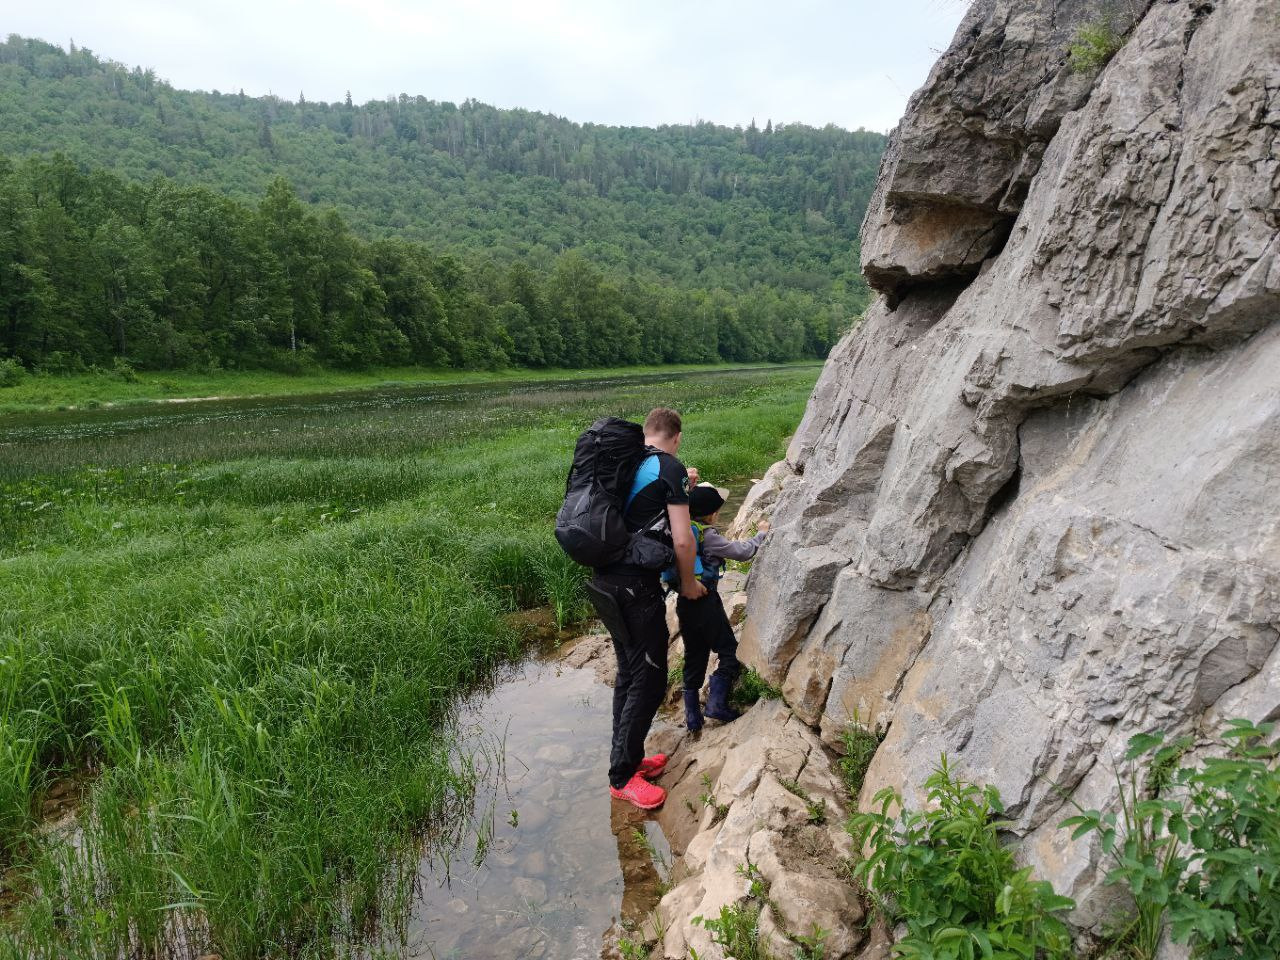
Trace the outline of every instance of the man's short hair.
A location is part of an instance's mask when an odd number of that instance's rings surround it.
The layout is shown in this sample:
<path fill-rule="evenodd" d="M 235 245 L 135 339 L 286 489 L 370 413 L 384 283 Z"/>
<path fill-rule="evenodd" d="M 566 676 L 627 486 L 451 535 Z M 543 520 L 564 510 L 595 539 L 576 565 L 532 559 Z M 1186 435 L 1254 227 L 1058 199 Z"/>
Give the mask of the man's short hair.
<path fill-rule="evenodd" d="M 647 416 L 642 427 L 646 435 L 651 435 L 669 437 L 674 437 L 682 432 L 682 423 L 680 415 L 673 409 L 659 407 L 652 410 Z"/>

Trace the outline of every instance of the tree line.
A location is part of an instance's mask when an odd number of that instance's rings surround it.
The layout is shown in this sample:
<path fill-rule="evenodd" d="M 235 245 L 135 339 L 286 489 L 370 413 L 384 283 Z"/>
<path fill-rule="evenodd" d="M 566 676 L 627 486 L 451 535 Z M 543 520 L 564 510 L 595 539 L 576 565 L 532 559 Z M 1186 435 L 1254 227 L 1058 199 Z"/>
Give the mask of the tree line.
<path fill-rule="evenodd" d="M 305 205 L 287 180 L 275 178 L 256 203 L 244 203 L 204 186 L 181 184 L 162 176 L 140 183 L 57 156 L 0 159 L 0 354 L 33 368 L 62 372 L 122 361 L 141 368 L 248 367 L 295 370 L 314 364 L 343 367 L 409 364 L 471 368 L 509 365 L 578 367 L 646 363 L 782 360 L 824 356 L 847 322 L 840 305 L 806 291 L 760 284 L 740 290 L 691 288 L 658 278 L 609 272 L 576 248 L 563 251 L 545 264 L 436 251 L 416 241 L 391 237 L 366 240 L 356 234 L 338 211 Z"/>
<path fill-rule="evenodd" d="M 144 184 L 159 174 L 179 184 L 204 186 L 248 205 L 256 205 L 274 179 L 283 175 L 306 205 L 335 209 L 360 237 L 398 236 L 470 259 L 473 254 L 507 263 L 523 260 L 537 273 L 549 273 L 560 254 L 574 248 L 605 273 L 694 290 L 722 289 L 741 294 L 760 282 L 781 291 L 803 291 L 854 316 L 869 299 L 858 268 L 857 235 L 886 139 L 876 132 L 769 122 L 742 128 L 703 123 L 643 128 L 580 124 L 538 112 L 497 108 L 471 100 L 458 104 L 402 94 L 361 104 L 227 92 L 176 90 L 149 70 L 124 66 L 84 50 L 11 35 L 0 47 L 0 152 L 16 157 L 61 152 L 73 160 Z"/>

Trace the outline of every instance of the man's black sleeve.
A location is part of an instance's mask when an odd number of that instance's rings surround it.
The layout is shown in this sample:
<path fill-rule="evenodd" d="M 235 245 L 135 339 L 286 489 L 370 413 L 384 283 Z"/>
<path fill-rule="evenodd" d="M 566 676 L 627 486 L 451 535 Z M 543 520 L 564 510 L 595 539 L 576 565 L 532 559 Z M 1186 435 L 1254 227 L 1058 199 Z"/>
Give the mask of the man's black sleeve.
<path fill-rule="evenodd" d="M 689 500 L 690 481 L 686 468 L 676 457 L 661 453 L 659 457 L 659 481 L 665 504 L 687 504 Z"/>

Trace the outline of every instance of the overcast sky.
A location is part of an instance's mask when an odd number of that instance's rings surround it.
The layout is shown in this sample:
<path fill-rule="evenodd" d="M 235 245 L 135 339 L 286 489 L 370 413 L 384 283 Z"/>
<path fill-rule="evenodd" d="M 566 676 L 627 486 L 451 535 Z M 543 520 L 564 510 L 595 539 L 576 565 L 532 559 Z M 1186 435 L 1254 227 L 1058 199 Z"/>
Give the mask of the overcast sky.
<path fill-rule="evenodd" d="M 966 0 L 630 0 L 453 0 L 211 0 L 48 0 L 8 4 L 1 29 L 67 46 L 69 41 L 131 66 L 147 66 L 178 88 L 231 91 L 337 101 L 349 90 L 357 103 L 402 93 L 456 101 L 472 98 L 495 105 L 545 111 L 583 122 L 648 126 L 704 120 L 730 125 L 769 120 L 887 131 L 896 123 L 911 92 L 922 83 L 939 52 L 947 46 L 967 5 Z"/>

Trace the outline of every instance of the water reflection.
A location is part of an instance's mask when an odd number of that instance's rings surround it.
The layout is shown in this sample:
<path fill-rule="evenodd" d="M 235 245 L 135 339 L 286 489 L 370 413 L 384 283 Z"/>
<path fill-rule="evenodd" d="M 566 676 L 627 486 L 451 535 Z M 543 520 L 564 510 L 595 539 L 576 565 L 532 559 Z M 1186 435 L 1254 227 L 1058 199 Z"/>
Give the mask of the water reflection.
<path fill-rule="evenodd" d="M 419 958 L 530 958 L 534 960 L 584 960 L 601 956 L 602 936 L 621 922 L 636 923 L 655 905 L 671 852 L 657 824 L 640 811 L 611 802 L 606 787 L 611 692 L 590 669 L 573 669 L 538 657 L 514 669 L 490 691 L 464 706 L 459 725 L 469 740 L 501 740 L 505 773 L 482 787 L 476 800 L 477 828 L 448 864 L 426 861 L 419 866 L 420 897 L 409 922 L 407 956 Z"/>

